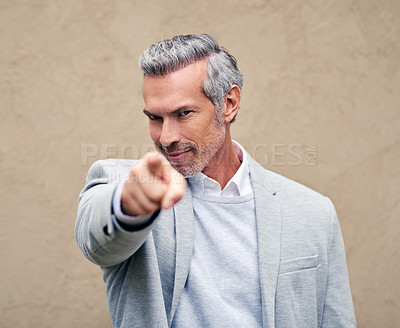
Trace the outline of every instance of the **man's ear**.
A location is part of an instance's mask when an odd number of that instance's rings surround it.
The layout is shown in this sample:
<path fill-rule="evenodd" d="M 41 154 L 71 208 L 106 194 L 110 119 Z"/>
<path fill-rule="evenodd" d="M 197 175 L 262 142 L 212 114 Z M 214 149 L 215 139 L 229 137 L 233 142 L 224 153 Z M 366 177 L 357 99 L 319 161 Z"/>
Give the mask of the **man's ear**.
<path fill-rule="evenodd" d="M 241 94 L 240 88 L 236 85 L 233 85 L 226 94 L 224 102 L 224 117 L 225 123 L 230 123 L 233 119 L 237 113 L 240 104 Z"/>

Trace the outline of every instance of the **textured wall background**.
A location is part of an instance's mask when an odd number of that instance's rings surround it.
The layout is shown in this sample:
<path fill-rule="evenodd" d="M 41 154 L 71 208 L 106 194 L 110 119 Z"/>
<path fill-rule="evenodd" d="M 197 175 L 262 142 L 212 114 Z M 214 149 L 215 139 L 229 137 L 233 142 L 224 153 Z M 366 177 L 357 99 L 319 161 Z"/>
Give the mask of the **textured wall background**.
<path fill-rule="evenodd" d="M 399 327 L 399 252 L 400 178 L 400 2 L 396 0 L 294 0 L 290 1 L 264 0 L 143 1 L 101 0 L 0 0 L 0 117 L 1 127 L 0 150 L 0 207 L 1 226 L 0 327 L 110 327 L 100 269 L 83 258 L 75 243 L 73 233 L 78 195 L 88 168 L 96 159 L 108 157 L 137 157 L 150 147 L 146 120 L 142 113 L 141 84 L 142 76 L 137 66 L 139 54 L 151 43 L 178 34 L 207 32 L 212 35 L 236 56 L 245 78 L 244 95 L 238 120 L 233 126 L 233 134 L 264 166 L 301 182 L 331 197 L 338 211 L 347 250 L 349 272 L 359 327 Z"/>

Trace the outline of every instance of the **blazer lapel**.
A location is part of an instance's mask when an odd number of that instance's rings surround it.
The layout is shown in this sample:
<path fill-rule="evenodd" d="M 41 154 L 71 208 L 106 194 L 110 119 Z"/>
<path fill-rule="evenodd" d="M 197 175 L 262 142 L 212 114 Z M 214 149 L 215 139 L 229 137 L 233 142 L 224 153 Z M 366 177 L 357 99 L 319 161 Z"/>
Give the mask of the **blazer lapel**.
<path fill-rule="evenodd" d="M 193 250 L 194 238 L 194 221 L 191 190 L 187 186 L 185 197 L 174 207 L 175 229 L 176 257 L 175 266 L 175 276 L 172 300 L 170 322 L 171 323 L 175 312 L 189 272 Z"/>
<path fill-rule="evenodd" d="M 264 327 L 273 328 L 275 320 L 275 296 L 277 285 L 277 280 L 279 271 L 281 238 L 281 207 L 279 202 L 277 193 L 270 179 L 266 170 L 257 163 L 249 156 L 250 160 L 249 163 L 250 175 L 255 197 L 255 203 L 257 227 L 260 281 L 262 297 L 262 314 Z"/>

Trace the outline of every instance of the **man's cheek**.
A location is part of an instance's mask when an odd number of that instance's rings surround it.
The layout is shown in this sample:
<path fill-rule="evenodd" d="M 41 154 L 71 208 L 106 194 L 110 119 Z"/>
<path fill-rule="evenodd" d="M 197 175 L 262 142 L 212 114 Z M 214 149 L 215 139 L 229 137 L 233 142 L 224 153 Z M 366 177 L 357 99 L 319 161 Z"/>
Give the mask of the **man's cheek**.
<path fill-rule="evenodd" d="M 149 133 L 150 131 L 150 136 L 154 143 L 155 144 L 157 144 L 158 140 L 159 140 L 160 134 L 157 129 L 153 128 L 150 128 Z"/>

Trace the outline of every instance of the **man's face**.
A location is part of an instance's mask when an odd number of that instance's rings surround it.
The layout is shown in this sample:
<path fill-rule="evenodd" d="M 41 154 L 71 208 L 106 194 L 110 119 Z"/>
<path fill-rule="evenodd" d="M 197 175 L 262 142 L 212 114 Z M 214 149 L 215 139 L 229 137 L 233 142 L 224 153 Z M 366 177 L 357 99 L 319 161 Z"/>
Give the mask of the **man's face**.
<path fill-rule="evenodd" d="M 191 176 L 203 170 L 218 151 L 224 142 L 225 138 L 225 126 L 220 113 L 216 113 L 213 103 L 202 91 L 203 82 L 206 76 L 206 61 L 199 61 L 168 75 L 157 77 L 145 76 L 143 86 L 143 94 L 145 105 L 144 113 L 149 117 L 149 123 L 150 135 L 158 151 L 162 153 L 173 166 L 184 176 Z"/>

